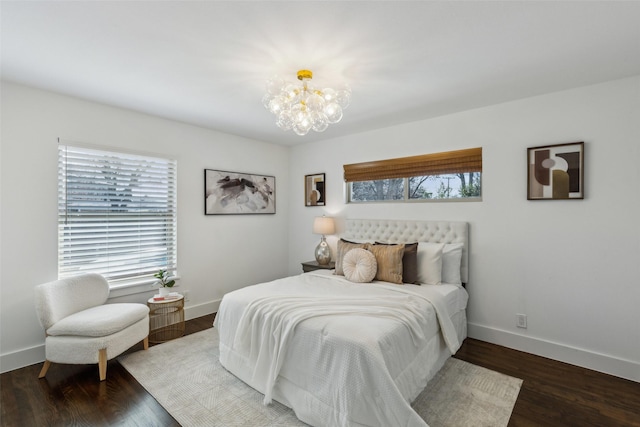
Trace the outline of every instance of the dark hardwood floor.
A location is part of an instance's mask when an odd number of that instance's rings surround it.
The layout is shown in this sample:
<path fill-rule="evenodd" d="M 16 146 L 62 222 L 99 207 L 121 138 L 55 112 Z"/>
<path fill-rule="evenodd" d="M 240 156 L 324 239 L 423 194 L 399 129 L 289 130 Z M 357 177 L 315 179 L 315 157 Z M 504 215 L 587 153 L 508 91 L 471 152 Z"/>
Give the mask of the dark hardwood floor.
<path fill-rule="evenodd" d="M 545 358 L 472 339 L 467 338 L 455 357 L 462 360 L 522 379 L 523 383 L 508 426 L 573 426 L 577 427 L 592 426 L 640 426 L 640 383 L 631 381 Z"/>
<path fill-rule="evenodd" d="M 115 359 L 108 363 L 107 381 L 98 381 L 98 371 L 96 365 L 52 365 L 45 379 L 37 379 L 42 364 L 30 366 L 0 375 L 1 421 L 2 426 L 178 426 L 176 422 Z M 600 426 L 640 426 L 640 384 L 589 370 L 468 338 L 455 357 L 524 380 L 509 426 Z M 186 321 L 186 334 L 194 333 L 212 326 L 214 314 Z M 141 343 L 128 351 L 143 350 Z"/>

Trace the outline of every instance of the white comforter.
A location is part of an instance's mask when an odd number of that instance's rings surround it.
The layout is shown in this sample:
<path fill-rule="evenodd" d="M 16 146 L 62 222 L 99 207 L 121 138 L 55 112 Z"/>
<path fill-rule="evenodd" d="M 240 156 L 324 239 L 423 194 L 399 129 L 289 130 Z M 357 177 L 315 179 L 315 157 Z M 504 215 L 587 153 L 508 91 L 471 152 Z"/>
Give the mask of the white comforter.
<path fill-rule="evenodd" d="M 429 288 L 409 285 L 401 286 L 377 282 L 370 284 L 356 284 L 325 272 L 313 272 L 244 288 L 224 296 L 215 321 L 220 334 L 220 362 L 231 372 L 265 395 L 264 403 L 269 403 L 273 398 L 291 407 L 302 421 L 319 426 L 427 426 L 409 405 L 433 375 L 434 366 L 426 358 L 443 339 L 451 355 L 460 347 L 459 338 L 451 321 L 451 313 L 441 294 Z"/>

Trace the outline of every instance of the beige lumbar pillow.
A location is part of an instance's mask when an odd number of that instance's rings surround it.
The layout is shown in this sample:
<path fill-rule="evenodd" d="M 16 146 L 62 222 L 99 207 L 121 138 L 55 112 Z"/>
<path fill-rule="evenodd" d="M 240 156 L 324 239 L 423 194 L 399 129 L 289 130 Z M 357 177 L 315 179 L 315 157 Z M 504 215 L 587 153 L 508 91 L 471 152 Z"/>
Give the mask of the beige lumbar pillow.
<path fill-rule="evenodd" d="M 377 269 L 377 264 L 375 256 L 368 250 L 361 248 L 355 248 L 348 251 L 344 256 L 342 265 L 345 278 L 350 281 L 360 283 L 364 283 L 371 282 L 376 275 Z"/>
<path fill-rule="evenodd" d="M 377 264 L 377 273 L 375 279 L 392 283 L 399 284 L 403 284 L 403 268 L 402 261 L 404 253 L 404 244 L 391 245 L 393 246 L 381 245 L 370 245 L 369 249 L 375 256 Z"/>

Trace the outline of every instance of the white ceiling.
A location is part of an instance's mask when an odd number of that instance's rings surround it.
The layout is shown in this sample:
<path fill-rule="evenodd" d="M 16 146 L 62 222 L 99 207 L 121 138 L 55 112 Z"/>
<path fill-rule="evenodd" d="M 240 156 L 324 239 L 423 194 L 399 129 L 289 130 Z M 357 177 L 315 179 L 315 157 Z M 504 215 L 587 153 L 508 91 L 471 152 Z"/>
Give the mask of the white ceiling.
<path fill-rule="evenodd" d="M 590 1 L 377 1 L 308 2 L 304 1 L 84 1 L 1 1 L 2 71 L 3 79 L 265 141 L 290 145 L 345 135 L 570 88 L 640 74 L 640 2 Z M 297 69 L 312 69 L 316 85 L 336 86 L 346 81 L 353 89 L 352 102 L 342 121 L 322 133 L 311 132 L 303 137 L 276 128 L 273 117 L 261 104 L 266 79 L 276 74 L 294 79 Z"/>

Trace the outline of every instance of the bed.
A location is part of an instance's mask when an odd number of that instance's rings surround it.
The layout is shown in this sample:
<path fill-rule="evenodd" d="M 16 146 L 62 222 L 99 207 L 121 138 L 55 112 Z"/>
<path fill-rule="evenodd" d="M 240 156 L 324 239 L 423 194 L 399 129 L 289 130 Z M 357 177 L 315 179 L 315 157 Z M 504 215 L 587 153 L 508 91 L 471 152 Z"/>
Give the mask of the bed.
<path fill-rule="evenodd" d="M 468 296 L 463 285 L 468 282 L 468 224 L 464 222 L 347 219 L 338 246 L 335 271 L 319 270 L 247 287 L 225 294 L 214 322 L 220 336 L 220 362 L 227 370 L 264 395 L 265 405 L 275 400 L 293 409 L 300 420 L 314 426 L 427 426 L 426 422 L 411 408 L 411 403 L 463 342 L 467 332 L 466 311 Z M 368 262 L 351 262 L 356 254 L 369 260 L 375 254 L 377 272 L 374 280 L 362 282 L 352 272 Z M 417 277 L 405 284 L 410 268 L 406 263 L 415 248 Z M 405 274 L 399 284 L 393 273 L 399 261 Z"/>

